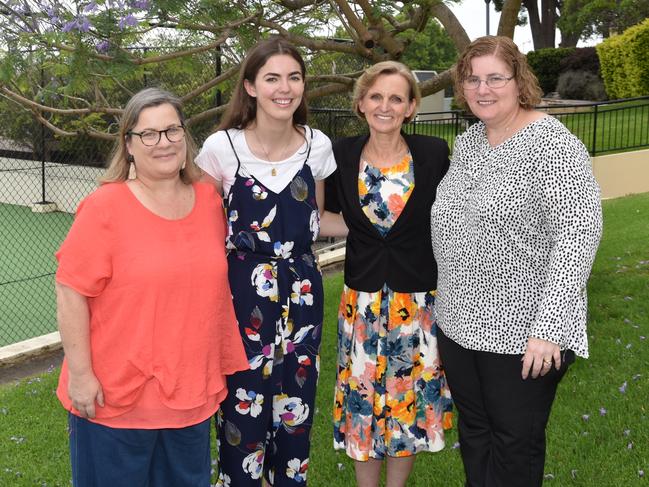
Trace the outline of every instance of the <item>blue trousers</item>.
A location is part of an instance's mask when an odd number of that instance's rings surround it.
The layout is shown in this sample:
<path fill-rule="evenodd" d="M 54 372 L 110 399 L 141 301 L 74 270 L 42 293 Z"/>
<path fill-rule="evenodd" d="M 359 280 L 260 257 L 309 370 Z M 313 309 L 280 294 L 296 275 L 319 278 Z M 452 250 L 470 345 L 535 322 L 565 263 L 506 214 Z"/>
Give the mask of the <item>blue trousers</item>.
<path fill-rule="evenodd" d="M 210 487 L 210 419 L 195 425 L 183 428 L 153 429 L 124 429 L 112 428 L 97 424 L 69 413 L 69 432 L 73 487 Z"/>

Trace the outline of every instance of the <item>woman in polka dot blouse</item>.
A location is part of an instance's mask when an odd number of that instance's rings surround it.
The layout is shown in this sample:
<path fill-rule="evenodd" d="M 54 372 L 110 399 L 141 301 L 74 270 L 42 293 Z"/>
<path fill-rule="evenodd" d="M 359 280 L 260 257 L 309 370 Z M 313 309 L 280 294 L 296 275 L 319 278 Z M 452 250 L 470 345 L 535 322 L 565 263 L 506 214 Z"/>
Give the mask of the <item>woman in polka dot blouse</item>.
<path fill-rule="evenodd" d="M 545 453 L 545 430 L 557 385 L 575 356 L 588 357 L 586 326 L 586 284 L 601 234 L 602 221 L 599 189 L 591 170 L 589 155 L 584 145 L 556 119 L 533 108 L 540 102 L 540 88 L 524 57 L 510 38 L 488 36 L 477 39 L 466 48 L 457 65 L 455 85 L 458 102 L 468 107 L 480 120 L 457 139 L 449 171 L 440 184 L 432 211 L 432 240 L 439 271 L 437 303 L 439 349 L 459 416 L 460 445 L 468 486 L 534 487 L 542 484 Z"/>

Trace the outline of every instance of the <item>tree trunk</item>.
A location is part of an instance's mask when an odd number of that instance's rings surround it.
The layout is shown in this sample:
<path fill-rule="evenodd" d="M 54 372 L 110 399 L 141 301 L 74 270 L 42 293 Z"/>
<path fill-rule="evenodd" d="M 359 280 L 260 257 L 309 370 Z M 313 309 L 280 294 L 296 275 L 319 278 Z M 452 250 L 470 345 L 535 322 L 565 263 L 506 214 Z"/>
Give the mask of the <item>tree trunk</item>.
<path fill-rule="evenodd" d="M 518 19 L 518 13 L 521 7 L 521 0 L 505 0 L 501 13 L 497 34 L 500 36 L 505 36 L 513 39 L 515 29 Z"/>
<path fill-rule="evenodd" d="M 542 0 L 542 7 L 539 13 L 537 0 L 523 0 L 523 4 L 527 10 L 534 44 L 534 49 L 537 50 L 542 48 L 555 47 L 555 38 L 554 33 L 556 26 L 556 16 L 555 14 L 556 0 Z M 548 4 L 551 4 L 551 11 L 552 15 L 548 17 Z"/>
<path fill-rule="evenodd" d="M 542 0 L 541 5 L 542 9 L 541 14 L 541 22 L 544 47 L 555 47 L 556 29 L 557 14 L 556 11 L 556 0 Z"/>
<path fill-rule="evenodd" d="M 560 29 L 561 35 L 561 41 L 558 47 L 576 47 L 578 41 L 580 37 L 580 33 L 576 32 L 577 33 L 566 33 Z"/>

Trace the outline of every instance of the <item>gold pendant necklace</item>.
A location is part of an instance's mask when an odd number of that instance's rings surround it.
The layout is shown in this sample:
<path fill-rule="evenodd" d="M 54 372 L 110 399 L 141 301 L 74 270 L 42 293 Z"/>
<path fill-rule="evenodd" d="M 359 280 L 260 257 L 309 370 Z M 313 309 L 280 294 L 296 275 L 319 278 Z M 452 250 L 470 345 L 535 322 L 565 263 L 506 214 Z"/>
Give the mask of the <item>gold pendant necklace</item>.
<path fill-rule="evenodd" d="M 256 141 L 261 148 L 266 158 L 266 161 L 271 164 L 273 163 L 266 148 L 261 141 L 258 136 L 255 130 L 253 128 L 251 131 L 255 137 Z M 287 148 L 290 147 L 290 144 L 287 144 L 284 149 L 280 156 L 279 162 L 284 160 L 286 155 Z M 278 172 L 276 167 L 274 165 L 271 169 L 271 176 L 277 176 Z"/>

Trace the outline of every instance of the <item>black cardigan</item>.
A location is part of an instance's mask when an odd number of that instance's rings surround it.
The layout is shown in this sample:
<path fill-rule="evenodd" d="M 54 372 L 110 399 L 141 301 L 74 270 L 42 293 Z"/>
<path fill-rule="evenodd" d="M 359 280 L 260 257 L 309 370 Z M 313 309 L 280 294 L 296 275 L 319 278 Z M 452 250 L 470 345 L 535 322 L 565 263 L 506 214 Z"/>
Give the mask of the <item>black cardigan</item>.
<path fill-rule="evenodd" d="M 435 289 L 437 284 L 437 268 L 431 244 L 430 213 L 435 196 L 437 186 L 449 167 L 449 151 L 447 143 L 440 138 L 417 135 L 403 135 L 413 159 L 415 186 L 401 214 L 387 235 L 383 237 L 361 210 L 358 188 L 359 165 L 362 149 L 369 138 L 365 136 L 344 138 L 336 142 L 333 148 L 338 169 L 326 180 L 325 208 L 335 213 L 342 213 L 349 231 L 346 244 L 346 255 L 344 271 L 346 285 L 354 290 L 368 292 L 379 291 L 385 283 L 391 290 L 399 292 L 422 292 Z"/>

